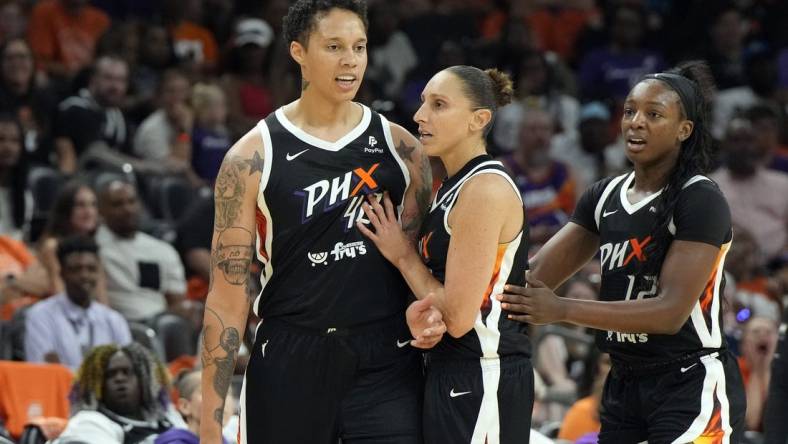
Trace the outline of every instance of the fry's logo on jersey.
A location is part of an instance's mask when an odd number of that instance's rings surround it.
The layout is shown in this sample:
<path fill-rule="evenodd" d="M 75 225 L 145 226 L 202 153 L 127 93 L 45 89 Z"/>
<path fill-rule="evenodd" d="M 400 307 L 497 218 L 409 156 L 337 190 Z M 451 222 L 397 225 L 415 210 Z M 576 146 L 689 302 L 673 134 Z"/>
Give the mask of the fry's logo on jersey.
<path fill-rule="evenodd" d="M 358 256 L 366 255 L 367 251 L 366 244 L 362 241 L 346 243 L 340 242 L 336 243 L 330 252 L 319 252 L 315 253 L 311 252 L 307 252 L 307 257 L 311 263 L 312 268 L 318 265 L 328 265 L 329 255 L 333 256 L 334 263 L 335 262 L 345 259 L 354 259 Z"/>
<path fill-rule="evenodd" d="M 623 333 L 619 332 L 607 331 L 607 341 L 614 341 L 620 343 L 644 343 L 648 342 L 649 337 L 647 333 Z"/>
<path fill-rule="evenodd" d="M 623 242 L 615 243 L 608 243 L 600 246 L 601 267 L 604 271 L 606 264 L 609 271 L 627 266 L 633 259 L 643 263 L 646 259 L 644 252 L 645 248 L 651 240 L 650 235 L 641 241 L 636 238 L 633 238 Z"/>
<path fill-rule="evenodd" d="M 303 198 L 303 207 L 302 222 L 306 222 L 318 211 L 327 212 L 346 202 L 349 198 L 353 198 L 351 205 L 354 214 L 345 214 L 349 219 L 346 229 L 350 229 L 356 220 L 361 220 L 364 213 L 360 208 L 364 198 L 362 191 L 369 193 L 377 190 L 379 185 L 373 176 L 381 163 L 375 163 L 367 169 L 360 167 L 334 178 L 320 180 L 294 193 Z"/>

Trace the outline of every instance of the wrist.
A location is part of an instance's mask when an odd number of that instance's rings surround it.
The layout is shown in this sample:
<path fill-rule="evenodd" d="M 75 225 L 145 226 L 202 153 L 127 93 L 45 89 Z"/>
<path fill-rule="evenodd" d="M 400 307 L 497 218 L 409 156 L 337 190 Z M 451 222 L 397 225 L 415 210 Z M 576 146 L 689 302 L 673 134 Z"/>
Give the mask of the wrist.
<path fill-rule="evenodd" d="M 395 261 L 394 264 L 398 269 L 401 273 L 406 270 L 412 266 L 414 260 L 421 260 L 415 250 L 409 248 L 407 252 L 406 252 Z"/>

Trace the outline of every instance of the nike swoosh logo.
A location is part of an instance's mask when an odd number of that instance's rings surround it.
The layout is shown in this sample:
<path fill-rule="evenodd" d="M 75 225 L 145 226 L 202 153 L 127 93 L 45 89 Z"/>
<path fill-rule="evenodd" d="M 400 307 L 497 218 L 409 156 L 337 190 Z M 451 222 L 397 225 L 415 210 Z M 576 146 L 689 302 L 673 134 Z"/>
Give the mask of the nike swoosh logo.
<path fill-rule="evenodd" d="M 681 372 L 684 373 L 691 369 L 697 365 L 699 364 L 697 363 L 695 363 L 687 367 L 681 367 Z"/>
<path fill-rule="evenodd" d="M 309 150 L 310 149 L 306 149 L 304 150 L 299 152 L 293 155 L 292 155 L 289 153 L 286 154 L 286 159 L 287 161 L 291 161 L 293 160 L 302 154 Z"/>
<path fill-rule="evenodd" d="M 402 341 L 402 342 L 398 340 L 397 339 L 396 344 L 398 348 L 402 348 L 406 346 L 410 343 L 410 340 Z"/>
<path fill-rule="evenodd" d="M 461 392 L 455 392 L 453 388 L 452 389 L 450 392 L 450 397 L 453 398 L 471 393 L 471 391 Z"/>
<path fill-rule="evenodd" d="M 603 217 L 606 217 L 613 214 L 617 212 L 619 210 L 615 210 L 613 211 L 609 211 L 611 212 L 606 211 L 603 213 Z"/>

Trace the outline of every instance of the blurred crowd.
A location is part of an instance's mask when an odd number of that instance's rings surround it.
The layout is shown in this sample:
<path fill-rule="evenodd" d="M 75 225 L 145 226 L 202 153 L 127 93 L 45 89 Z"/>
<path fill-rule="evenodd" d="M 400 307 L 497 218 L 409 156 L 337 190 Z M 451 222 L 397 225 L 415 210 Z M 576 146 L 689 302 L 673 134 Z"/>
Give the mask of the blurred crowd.
<path fill-rule="evenodd" d="M 280 31 L 289 0 L 0 0 L 0 360 L 0 432 L 0 436 L 66 440 L 110 417 L 121 442 L 128 429 L 114 417 L 138 419 L 130 430 L 171 443 L 164 432 L 174 426 L 195 432 L 199 429 L 199 359 L 196 355 L 208 282 L 213 214 L 213 184 L 224 154 L 236 139 L 272 111 L 298 97 L 301 77 Z M 780 324 L 788 296 L 788 2 L 779 0 L 369 0 L 369 65 L 357 100 L 412 130 L 422 88 L 433 73 L 457 63 L 500 68 L 514 76 L 517 100 L 499 111 L 487 148 L 508 166 L 524 198 L 534 251 L 566 223 L 582 190 L 600 178 L 628 170 L 618 123 L 625 94 L 643 74 L 662 70 L 682 60 L 705 59 L 711 66 L 718 89 L 713 105 L 714 178 L 728 199 L 735 225 L 733 246 L 725 264 L 725 334 L 739 361 L 747 388 L 747 424 L 757 442 Z M 550 436 L 570 442 L 588 442 L 598 429 L 598 403 L 609 360 L 594 349 L 589 331 L 568 326 L 534 328 L 534 360 L 538 375 L 534 425 Z M 27 402 L 25 390 L 9 390 L 10 375 L 25 378 L 33 391 L 39 381 L 68 387 L 72 397 L 59 417 L 46 414 L 48 401 Z M 600 270 L 591 265 L 560 290 L 565 297 L 597 299 Z M 67 376 L 46 376 L 11 364 L 60 363 Z M 442 177 L 441 165 L 434 164 L 436 186 Z M 227 439 L 234 439 L 231 413 Z"/>

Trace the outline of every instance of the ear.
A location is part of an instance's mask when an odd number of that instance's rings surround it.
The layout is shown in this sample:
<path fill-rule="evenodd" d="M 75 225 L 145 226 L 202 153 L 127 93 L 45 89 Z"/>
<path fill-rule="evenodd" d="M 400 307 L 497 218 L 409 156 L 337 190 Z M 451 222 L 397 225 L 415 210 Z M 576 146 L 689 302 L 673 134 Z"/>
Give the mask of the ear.
<path fill-rule="evenodd" d="M 185 417 L 188 417 L 191 413 L 191 406 L 189 401 L 183 398 L 179 398 L 177 401 L 177 408 L 180 413 Z"/>
<path fill-rule="evenodd" d="M 693 131 L 694 127 L 694 122 L 688 120 L 684 120 L 679 124 L 678 138 L 681 143 L 688 139 L 691 135 Z"/>
<path fill-rule="evenodd" d="M 296 41 L 292 41 L 289 48 L 291 57 L 300 65 L 301 65 L 303 70 L 303 66 L 305 59 L 306 53 L 306 49 L 300 42 Z"/>
<path fill-rule="evenodd" d="M 472 132 L 476 132 L 480 131 L 490 122 L 492 118 L 492 114 L 491 110 L 487 109 L 480 109 L 473 112 L 473 115 L 470 121 L 469 128 Z"/>

